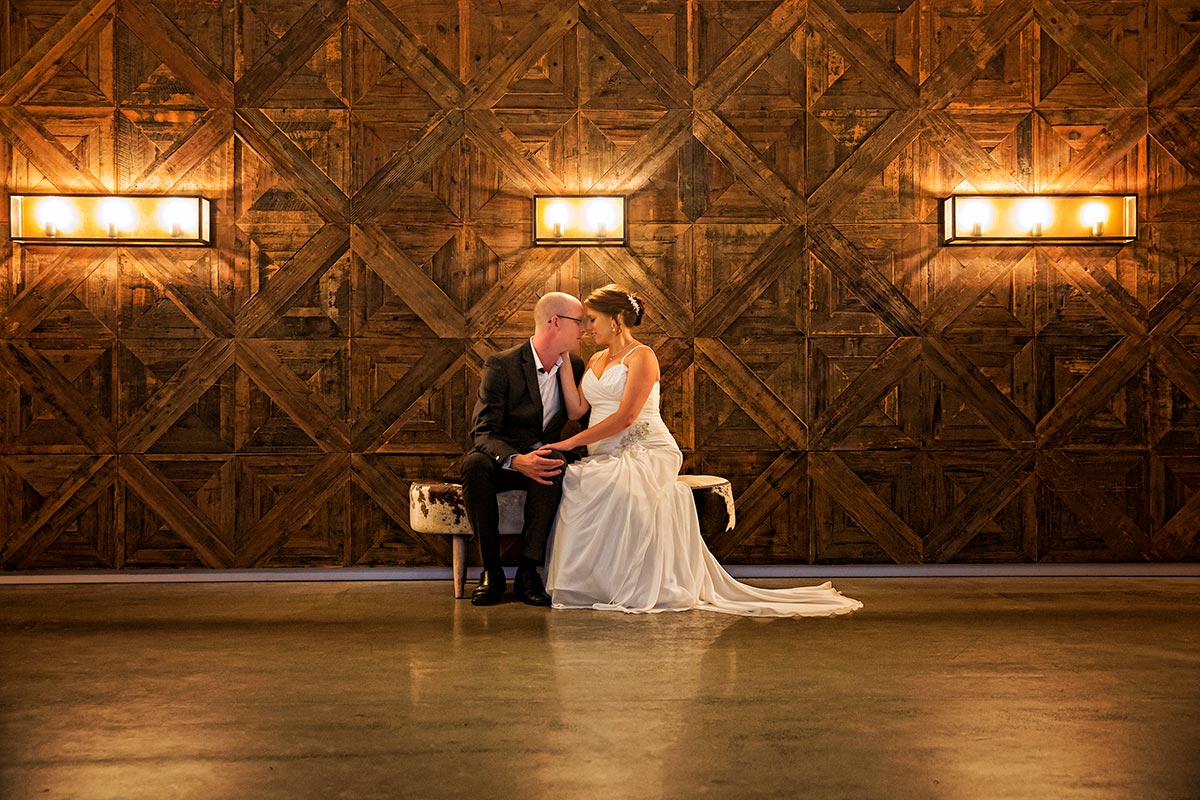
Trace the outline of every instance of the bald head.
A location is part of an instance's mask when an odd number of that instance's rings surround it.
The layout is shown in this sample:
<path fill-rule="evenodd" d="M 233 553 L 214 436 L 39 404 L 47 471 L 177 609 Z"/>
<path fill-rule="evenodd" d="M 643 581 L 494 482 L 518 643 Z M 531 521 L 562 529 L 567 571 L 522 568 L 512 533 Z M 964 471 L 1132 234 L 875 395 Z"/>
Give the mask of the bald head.
<path fill-rule="evenodd" d="M 581 317 L 582 303 L 573 295 L 561 292 L 550 292 L 540 298 L 534 308 L 535 330 L 542 330 L 548 326 L 551 318 L 557 315 L 576 317 Z"/>

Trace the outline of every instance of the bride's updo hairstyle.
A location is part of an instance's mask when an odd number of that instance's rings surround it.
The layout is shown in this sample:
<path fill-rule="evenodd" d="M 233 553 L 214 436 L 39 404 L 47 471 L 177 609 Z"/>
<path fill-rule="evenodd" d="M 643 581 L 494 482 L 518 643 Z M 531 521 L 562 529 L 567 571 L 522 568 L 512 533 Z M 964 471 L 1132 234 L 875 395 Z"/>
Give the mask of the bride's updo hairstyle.
<path fill-rule="evenodd" d="M 643 301 L 622 287 L 615 284 L 609 284 L 595 290 L 584 300 L 584 304 L 594 310 L 621 320 L 626 327 L 635 327 L 641 323 L 645 307 Z"/>

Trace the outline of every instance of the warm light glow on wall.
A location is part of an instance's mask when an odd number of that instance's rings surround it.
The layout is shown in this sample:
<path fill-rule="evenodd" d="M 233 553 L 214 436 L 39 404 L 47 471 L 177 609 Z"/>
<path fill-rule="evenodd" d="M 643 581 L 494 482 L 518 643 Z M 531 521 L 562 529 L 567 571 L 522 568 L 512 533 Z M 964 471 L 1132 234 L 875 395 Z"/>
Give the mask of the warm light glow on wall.
<path fill-rule="evenodd" d="M 208 199 L 195 196 L 24 195 L 11 195 L 11 228 L 13 241 L 28 243 L 79 244 L 165 245 L 211 245 L 211 208 Z"/>
<path fill-rule="evenodd" d="M 534 196 L 533 201 L 534 245 L 606 246 L 627 244 L 626 214 L 626 201 L 623 196 L 609 195 L 579 195 L 575 196 Z"/>
<path fill-rule="evenodd" d="M 956 195 L 942 201 L 942 239 L 944 244 L 1027 244 L 1036 243 L 1059 244 L 1118 243 L 1136 240 L 1136 195 L 1072 195 Z"/>

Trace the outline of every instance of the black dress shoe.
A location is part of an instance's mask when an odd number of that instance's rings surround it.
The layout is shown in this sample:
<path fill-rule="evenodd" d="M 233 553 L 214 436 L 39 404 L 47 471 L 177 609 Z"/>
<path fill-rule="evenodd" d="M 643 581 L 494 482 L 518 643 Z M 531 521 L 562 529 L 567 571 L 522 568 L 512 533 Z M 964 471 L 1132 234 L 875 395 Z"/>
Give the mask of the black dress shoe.
<path fill-rule="evenodd" d="M 480 580 L 471 597 L 472 604 L 480 606 L 497 604 L 501 599 L 507 587 L 503 571 L 491 571 L 486 569 L 482 572 Z"/>
<path fill-rule="evenodd" d="M 551 599 L 545 589 L 541 579 L 536 569 L 519 569 L 514 580 L 514 593 L 520 601 L 526 604 L 536 606 L 551 606 Z"/>

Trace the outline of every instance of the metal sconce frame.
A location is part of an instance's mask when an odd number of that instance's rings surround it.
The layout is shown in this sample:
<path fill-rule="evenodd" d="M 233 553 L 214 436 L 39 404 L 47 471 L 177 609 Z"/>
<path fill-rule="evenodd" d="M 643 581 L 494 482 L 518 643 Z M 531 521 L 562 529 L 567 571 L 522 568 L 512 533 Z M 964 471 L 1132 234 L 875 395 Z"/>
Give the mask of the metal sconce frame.
<path fill-rule="evenodd" d="M 40 194 L 12 194 L 10 200 L 12 241 L 28 244 L 80 245 L 207 246 L 212 244 L 211 202 L 204 197 L 191 195 L 111 195 L 89 194 L 56 195 Z"/>
<path fill-rule="evenodd" d="M 1107 194 L 996 194 L 992 195 L 953 195 L 940 202 L 940 227 L 942 243 L 948 245 L 1076 244 L 1109 244 L 1135 241 L 1137 233 L 1137 195 Z"/>
<path fill-rule="evenodd" d="M 628 244 L 628 201 L 624 195 L 585 194 L 581 195 L 535 195 L 532 200 L 533 244 L 539 246 L 620 246 Z"/>

